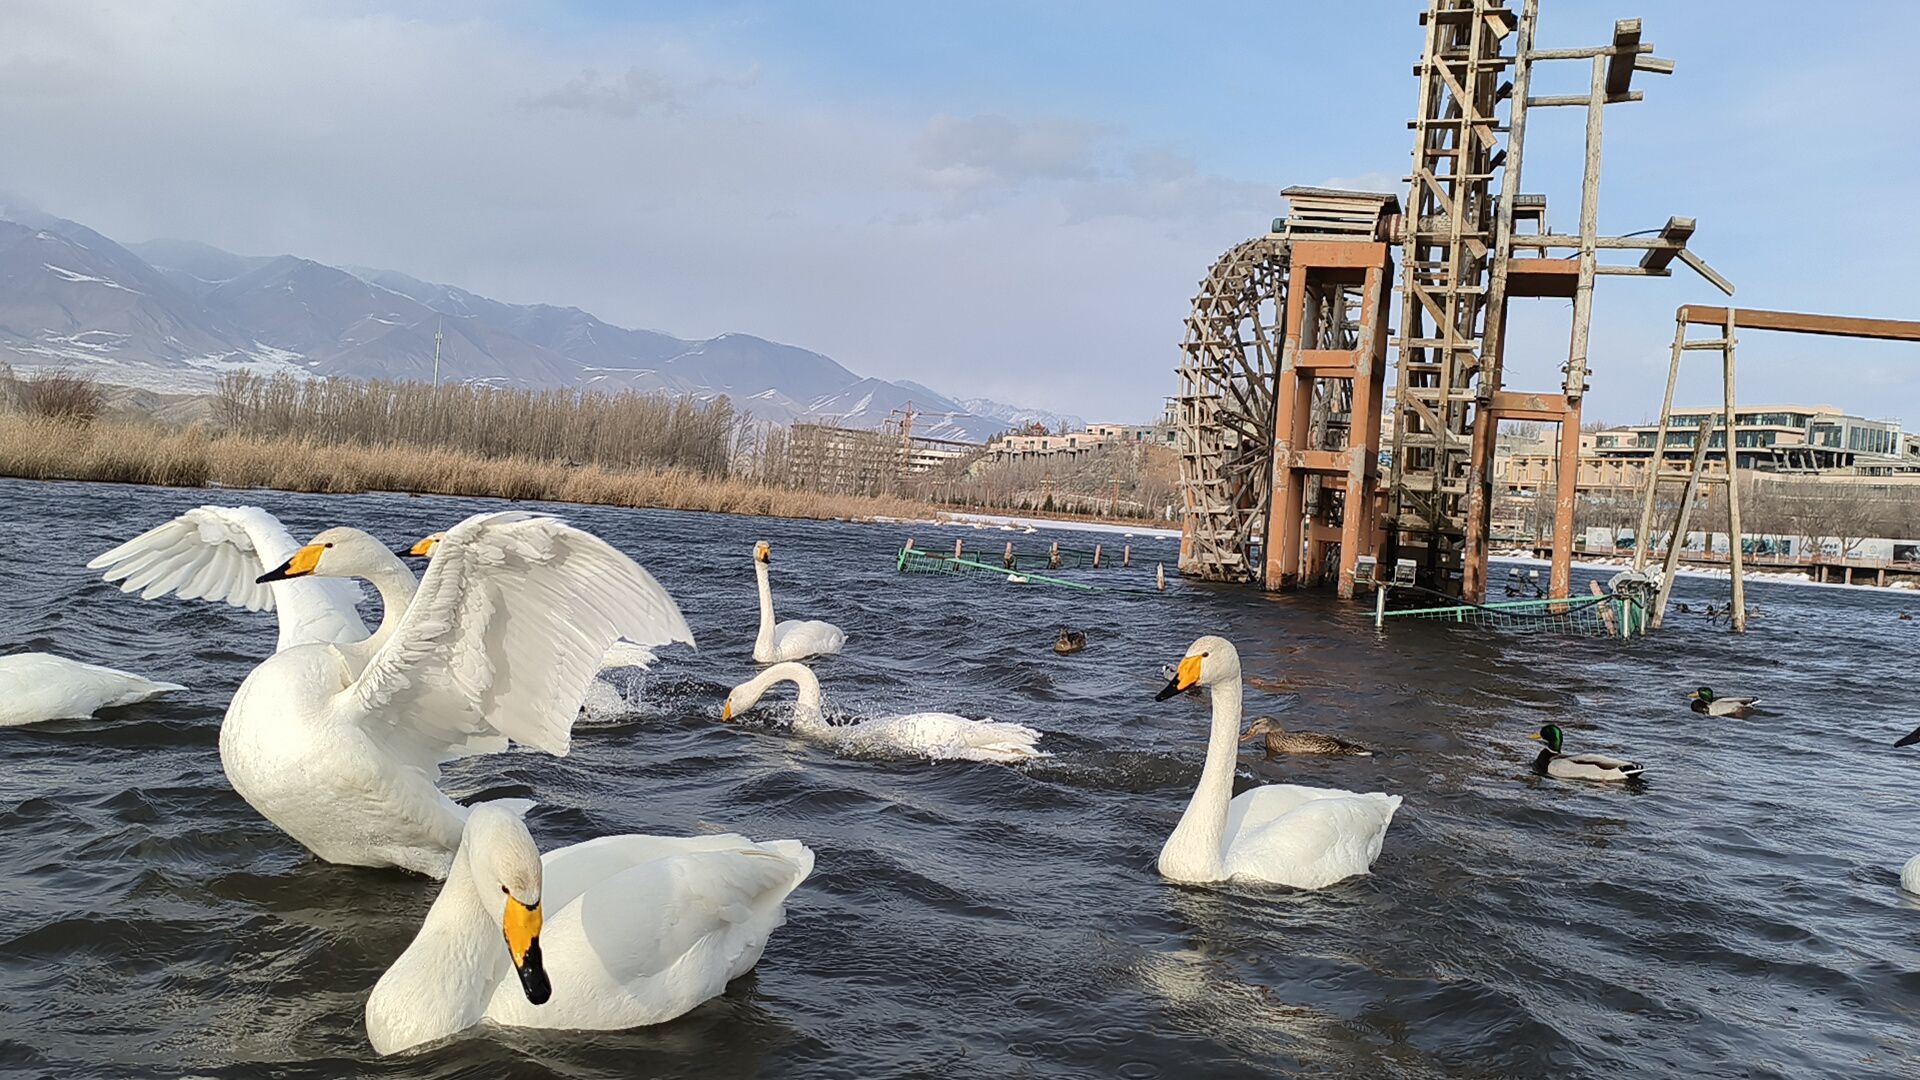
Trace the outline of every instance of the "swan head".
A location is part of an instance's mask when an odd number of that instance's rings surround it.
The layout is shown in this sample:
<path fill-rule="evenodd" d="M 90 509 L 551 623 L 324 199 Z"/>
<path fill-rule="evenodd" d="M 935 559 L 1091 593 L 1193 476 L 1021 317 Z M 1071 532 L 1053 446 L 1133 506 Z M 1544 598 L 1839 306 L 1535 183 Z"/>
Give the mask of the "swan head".
<path fill-rule="evenodd" d="M 392 564 L 392 558 L 385 545 L 368 533 L 353 527 L 335 527 L 319 533 L 278 567 L 258 577 L 255 583 L 262 584 L 308 576 L 333 577 L 360 577 Z"/>
<path fill-rule="evenodd" d="M 1546 724 L 1537 731 L 1526 736 L 1530 740 L 1544 742 L 1548 750 L 1556 754 L 1561 752 L 1563 744 L 1563 732 L 1556 724 Z"/>
<path fill-rule="evenodd" d="M 512 810 L 483 803 L 472 809 L 463 833 L 462 850 L 471 879 L 483 907 L 500 925 L 510 959 L 528 1001 L 537 1006 L 551 998 L 552 986 L 543 965 L 539 941 L 542 924 L 541 896 L 544 870 L 539 852 L 521 817 Z"/>
<path fill-rule="evenodd" d="M 1271 733 L 1277 734 L 1283 732 L 1283 728 L 1278 720 L 1272 717 L 1261 717 L 1254 720 L 1247 730 L 1241 736 L 1239 741 L 1243 743 L 1251 741 L 1261 736 Z"/>
<path fill-rule="evenodd" d="M 769 687 L 781 682 L 792 682 L 801 688 L 801 706 L 805 707 L 809 699 L 808 684 L 813 683 L 813 694 L 817 696 L 817 681 L 808 667 L 798 661 L 784 661 L 769 666 L 753 679 L 730 690 L 724 703 L 721 717 L 722 721 L 731 721 L 755 707 Z"/>
<path fill-rule="evenodd" d="M 1237 651 L 1231 643 L 1221 637 L 1209 635 L 1196 640 L 1176 667 L 1167 685 L 1156 696 L 1156 700 L 1164 701 L 1198 685 L 1212 687 L 1228 683 L 1237 683 L 1241 677 L 1241 669 Z"/>
<path fill-rule="evenodd" d="M 405 557 L 425 558 L 431 556 L 434 549 L 444 538 L 446 534 L 444 530 L 429 535 L 415 542 L 411 546 L 395 549 L 395 554 Z"/>
<path fill-rule="evenodd" d="M 770 545 L 765 541 L 757 541 L 753 551 L 754 558 L 757 563 L 770 566 Z"/>

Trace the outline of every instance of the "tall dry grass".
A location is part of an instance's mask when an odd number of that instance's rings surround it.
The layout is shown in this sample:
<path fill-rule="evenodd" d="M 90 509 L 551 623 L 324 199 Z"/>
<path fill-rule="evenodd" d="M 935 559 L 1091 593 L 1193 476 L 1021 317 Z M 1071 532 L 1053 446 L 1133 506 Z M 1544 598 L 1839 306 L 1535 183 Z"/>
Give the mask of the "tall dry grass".
<path fill-rule="evenodd" d="M 368 445 L 209 432 L 199 427 L 176 431 L 145 423 L 102 419 L 85 424 L 14 414 L 0 414 L 0 475 L 34 479 L 66 479 L 192 487 L 210 485 L 324 493 L 399 491 L 820 519 L 924 516 L 927 505 L 906 499 L 796 492 L 736 479 L 706 476 L 687 468 L 622 469 L 596 465 L 577 466 L 522 457 L 488 457 L 464 451 L 406 445 Z"/>

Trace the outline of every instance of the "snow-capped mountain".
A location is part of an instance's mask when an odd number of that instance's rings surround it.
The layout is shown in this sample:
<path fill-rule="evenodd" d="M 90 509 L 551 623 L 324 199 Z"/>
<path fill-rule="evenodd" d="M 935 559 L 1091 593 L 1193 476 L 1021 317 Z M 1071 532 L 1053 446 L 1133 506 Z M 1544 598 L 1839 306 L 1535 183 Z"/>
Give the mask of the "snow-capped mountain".
<path fill-rule="evenodd" d="M 162 239 L 123 246 L 75 222 L 0 201 L 0 359 L 22 368 L 73 366 L 115 384 L 172 392 L 205 391 L 220 372 L 238 368 L 312 376 L 428 380 L 439 335 L 441 378 L 526 387 L 562 386 L 713 397 L 725 394 L 746 414 L 779 423 L 808 420 L 871 428 L 912 415 L 915 435 L 978 442 L 1032 419 L 1053 426 L 1078 419 L 979 399 L 954 400 L 919 384 L 861 377 L 823 354 L 742 333 L 691 342 L 660 331 L 617 327 L 577 308 L 505 302 L 389 270 L 336 267 L 291 255 L 246 257 L 192 241 Z"/>

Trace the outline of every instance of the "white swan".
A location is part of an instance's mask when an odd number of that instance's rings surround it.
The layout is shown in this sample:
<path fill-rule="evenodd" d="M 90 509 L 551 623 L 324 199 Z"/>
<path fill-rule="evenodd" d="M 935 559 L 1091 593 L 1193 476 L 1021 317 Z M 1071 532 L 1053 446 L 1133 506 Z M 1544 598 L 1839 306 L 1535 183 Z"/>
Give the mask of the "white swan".
<path fill-rule="evenodd" d="M 22 725 L 51 720 L 88 718 L 100 709 L 137 703 L 162 693 L 186 690 L 179 684 L 154 681 L 129 673 L 37 651 L 0 656 L 0 727 Z"/>
<path fill-rule="evenodd" d="M 349 581 L 312 579 L 257 583 L 259 577 L 287 560 L 299 546 L 276 516 L 258 507 L 206 506 L 194 508 L 92 559 L 87 568 L 103 570 L 103 578 L 149 600 L 175 591 L 183 599 L 211 599 L 254 611 L 275 610 L 279 620 L 277 650 L 308 643 L 347 643 L 365 640 L 369 633 L 355 606 L 360 590 Z"/>
<path fill-rule="evenodd" d="M 233 787 L 260 813 L 327 862 L 399 867 L 439 877 L 446 873 L 468 812 L 437 790 L 440 764 L 458 756 L 503 750 L 510 739 L 555 754 L 567 753 L 571 728 L 604 650 L 619 636 L 650 645 L 693 639 L 673 601 L 646 571 L 603 541 L 554 518 L 517 511 L 473 516 L 446 533 L 416 591 L 412 572 L 376 538 L 352 528 L 323 531 L 261 581 L 313 576 L 360 577 L 375 585 L 386 607 L 380 628 L 364 643 L 298 645 L 273 654 L 246 678 L 226 712 L 219 739 L 222 763 Z"/>
<path fill-rule="evenodd" d="M 754 662 L 768 664 L 783 661 L 796 661 L 818 656 L 839 654 L 847 636 L 836 626 L 819 620 L 788 620 L 776 624 L 769 581 L 770 547 L 765 541 L 759 541 L 754 548 L 755 571 L 758 585 L 760 620 L 753 656 Z"/>
<path fill-rule="evenodd" d="M 798 690 L 793 716 L 793 730 L 811 739 L 854 752 L 905 754 L 939 760 L 970 760 L 1009 763 L 1047 755 L 1034 746 L 1042 733 L 1020 724 L 975 720 L 952 714 L 928 712 L 865 720 L 841 725 L 827 724 L 822 711 L 822 692 L 816 675 L 798 661 L 776 663 L 728 693 L 721 719 L 729 721 L 755 706 L 769 687 L 781 682 L 794 682 Z"/>
<path fill-rule="evenodd" d="M 1290 785 L 1264 785 L 1232 797 L 1242 702 L 1241 669 L 1236 649 L 1222 637 L 1206 636 L 1194 641 L 1157 699 L 1163 701 L 1197 684 L 1210 688 L 1212 709 L 1211 735 L 1205 764 L 1191 802 L 1160 853 L 1157 869 L 1168 879 L 1185 883 L 1213 883 L 1237 878 L 1315 890 L 1366 872 L 1380 853 L 1386 829 L 1402 800 L 1399 796 Z"/>
<path fill-rule="evenodd" d="M 620 1029 L 665 1022 L 708 1000 L 757 963 L 772 931 L 785 923 L 784 900 L 812 871 L 814 853 L 795 839 L 756 843 L 734 834 L 683 838 L 636 835 L 609 836 L 540 854 L 519 815 L 490 802 L 473 808 L 446 881 L 413 942 L 376 983 L 365 1007 L 369 1040 L 378 1054 L 391 1054 L 448 1036 L 483 1022 L 554 1029 Z"/>
<path fill-rule="evenodd" d="M 1915 855 L 1903 867 L 1901 878 L 1902 888 L 1913 894 L 1920 895 L 1920 855 Z"/>

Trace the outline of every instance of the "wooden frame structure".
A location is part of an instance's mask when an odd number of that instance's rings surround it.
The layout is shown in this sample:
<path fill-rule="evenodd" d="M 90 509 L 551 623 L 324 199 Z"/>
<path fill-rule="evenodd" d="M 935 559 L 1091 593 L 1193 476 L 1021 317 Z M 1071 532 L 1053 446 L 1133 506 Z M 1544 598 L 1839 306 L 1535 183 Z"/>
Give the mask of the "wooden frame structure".
<path fill-rule="evenodd" d="M 1743 537 L 1738 478 L 1738 431 L 1735 388 L 1737 329 L 1920 342 L 1920 321 L 1850 317 L 1684 304 L 1677 309 L 1669 370 L 1652 457 L 1646 472 L 1633 566 L 1638 571 L 1652 554 L 1646 539 L 1651 535 L 1659 486 L 1663 481 L 1684 480 L 1687 484 L 1666 554 L 1663 577 L 1652 621 L 1655 629 L 1661 625 L 1680 548 L 1684 543 L 1687 517 L 1701 482 L 1723 484 L 1728 504 L 1729 559 L 1731 574 L 1730 624 L 1735 633 L 1745 630 Z M 1683 355 L 1690 351 L 1717 351 L 1721 357 L 1723 396 L 1720 422 L 1725 433 L 1725 460 L 1716 468 L 1705 468 L 1704 459 L 1712 428 L 1709 416 L 1701 419 L 1692 466 L 1685 473 L 1663 468 L 1675 389 Z M 1713 327 L 1716 337 L 1694 338 L 1688 334 L 1691 326 Z"/>
<path fill-rule="evenodd" d="M 1272 454 L 1272 501 L 1268 519 L 1264 582 L 1268 589 L 1317 584 L 1332 570 L 1341 597 L 1354 596 L 1356 560 L 1379 551 L 1379 434 L 1386 365 L 1387 325 L 1394 262 L 1387 238 L 1399 208 L 1394 196 L 1289 187 L 1290 213 L 1283 226 L 1291 252 Z"/>
<path fill-rule="evenodd" d="M 1527 0 L 1517 16 L 1499 0 L 1431 0 L 1426 51 L 1420 66 L 1422 113 L 1417 118 L 1413 186 L 1419 209 L 1409 216 L 1391 504 L 1396 556 L 1415 558 L 1431 586 L 1479 601 L 1485 597 L 1497 428 L 1503 419 L 1555 423 L 1560 427 L 1550 595 L 1569 596 L 1578 472 L 1581 404 L 1586 391 L 1593 288 L 1598 275 L 1668 277 L 1676 257 L 1731 295 L 1732 287 L 1685 247 L 1696 226 L 1690 218 L 1671 218 L 1655 237 L 1602 237 L 1596 232 L 1604 106 L 1643 99 L 1631 86 L 1635 71 L 1669 75 L 1674 64 L 1652 56 L 1637 19 L 1618 21 L 1607 45 L 1567 49 L 1535 48 L 1538 0 Z M 1578 234 L 1554 234 L 1547 229 L 1545 197 L 1519 195 L 1529 110 L 1546 107 L 1585 107 L 1585 153 Z M 1505 330 L 1510 299 L 1557 296 L 1573 300 L 1565 378 L 1558 392 L 1514 392 L 1504 387 Z M 1588 94 L 1532 96 L 1535 63 L 1586 60 L 1592 67 Z M 1636 265 L 1602 264 L 1602 250 L 1640 250 Z M 1500 125 L 1493 109 L 1510 98 L 1509 122 Z M 1494 170 L 1504 164 L 1500 196 L 1490 195 Z M 1508 32 L 1517 38 L 1512 56 L 1499 52 Z M 1490 83 L 1510 66 L 1513 80 L 1496 87 Z"/>

